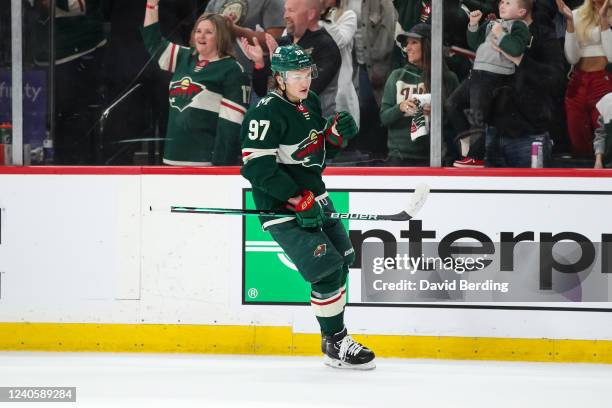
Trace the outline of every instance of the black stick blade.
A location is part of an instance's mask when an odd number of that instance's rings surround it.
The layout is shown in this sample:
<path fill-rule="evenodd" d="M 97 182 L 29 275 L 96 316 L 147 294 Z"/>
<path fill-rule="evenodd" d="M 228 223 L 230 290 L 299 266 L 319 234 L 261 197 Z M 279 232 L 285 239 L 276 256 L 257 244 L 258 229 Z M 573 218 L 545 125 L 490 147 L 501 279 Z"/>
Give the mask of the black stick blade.
<path fill-rule="evenodd" d="M 379 220 L 398 221 L 407 221 L 413 218 L 412 216 L 405 211 L 396 214 L 386 215 L 380 215 L 376 218 Z"/>

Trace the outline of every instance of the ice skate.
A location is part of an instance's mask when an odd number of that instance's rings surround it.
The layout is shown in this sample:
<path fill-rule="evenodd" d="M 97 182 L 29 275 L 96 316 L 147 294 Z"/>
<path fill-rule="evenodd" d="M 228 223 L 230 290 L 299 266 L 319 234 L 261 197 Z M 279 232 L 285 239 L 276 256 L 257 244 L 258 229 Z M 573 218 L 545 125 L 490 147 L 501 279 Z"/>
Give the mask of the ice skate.
<path fill-rule="evenodd" d="M 322 351 L 324 354 L 324 364 L 334 368 L 365 370 L 370 370 L 376 367 L 374 360 L 375 356 L 373 352 L 364 346 L 354 340 L 351 336 L 347 334 L 347 330 L 345 327 L 342 331 L 330 336 L 322 336 Z"/>

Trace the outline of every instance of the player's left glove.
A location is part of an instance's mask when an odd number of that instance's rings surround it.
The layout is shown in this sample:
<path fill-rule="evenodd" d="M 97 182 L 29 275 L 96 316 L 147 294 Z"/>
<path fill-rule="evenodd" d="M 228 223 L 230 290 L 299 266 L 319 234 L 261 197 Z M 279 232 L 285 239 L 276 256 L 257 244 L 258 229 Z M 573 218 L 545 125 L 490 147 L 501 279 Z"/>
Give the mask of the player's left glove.
<path fill-rule="evenodd" d="M 333 116 L 328 118 L 325 129 L 325 133 L 326 141 L 332 145 L 339 148 L 343 148 L 347 146 L 349 140 L 353 139 L 358 133 L 358 128 L 356 123 L 352 116 L 348 112 L 342 111 Z"/>
<path fill-rule="evenodd" d="M 310 191 L 306 190 L 301 192 L 299 196 L 292 197 L 287 207 L 293 211 L 295 211 L 296 221 L 301 228 L 321 228 L 325 219 L 325 215 L 321 206 L 315 199 L 314 194 Z"/>

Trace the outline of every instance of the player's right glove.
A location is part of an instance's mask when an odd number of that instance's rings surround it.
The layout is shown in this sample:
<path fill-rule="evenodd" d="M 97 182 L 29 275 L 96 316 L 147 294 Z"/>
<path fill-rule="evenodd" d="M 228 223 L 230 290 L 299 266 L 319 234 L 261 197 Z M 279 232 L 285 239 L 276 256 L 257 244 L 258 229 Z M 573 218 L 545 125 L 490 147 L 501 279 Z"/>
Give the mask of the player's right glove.
<path fill-rule="evenodd" d="M 347 146 L 349 140 L 354 138 L 358 133 L 358 127 L 353 117 L 348 112 L 342 111 L 327 119 L 325 130 L 325 135 L 327 142 L 336 147 L 343 148 Z"/>
<path fill-rule="evenodd" d="M 310 191 L 306 190 L 301 192 L 299 196 L 292 198 L 290 203 L 286 206 L 290 209 L 295 212 L 296 217 L 296 221 L 301 228 L 321 228 L 325 219 L 322 207 L 315 199 L 314 194 Z"/>

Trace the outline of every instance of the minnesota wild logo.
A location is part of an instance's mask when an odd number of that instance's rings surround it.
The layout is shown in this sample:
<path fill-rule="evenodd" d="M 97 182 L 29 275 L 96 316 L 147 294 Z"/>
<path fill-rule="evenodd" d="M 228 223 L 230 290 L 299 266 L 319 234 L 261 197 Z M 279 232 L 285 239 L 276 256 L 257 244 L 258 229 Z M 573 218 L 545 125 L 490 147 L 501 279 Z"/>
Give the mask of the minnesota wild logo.
<path fill-rule="evenodd" d="M 178 81 L 171 82 L 169 88 L 169 98 L 170 106 L 177 109 L 181 112 L 188 107 L 196 96 L 202 92 L 205 88 L 203 85 L 192 81 L 190 77 L 185 77 Z"/>
<path fill-rule="evenodd" d="M 294 160 L 301 162 L 302 165 L 306 167 L 315 166 L 322 166 L 325 159 L 324 138 L 322 134 L 313 129 L 309 132 L 309 136 L 302 141 L 291 155 Z"/>
<path fill-rule="evenodd" d="M 419 137 L 424 136 L 428 134 L 427 124 L 422 107 L 420 105 L 417 109 L 417 113 L 413 117 L 410 130 L 412 141 Z"/>
<path fill-rule="evenodd" d="M 315 258 L 316 257 L 321 257 L 325 255 L 326 253 L 326 244 L 319 244 L 316 248 L 313 254 Z"/>

